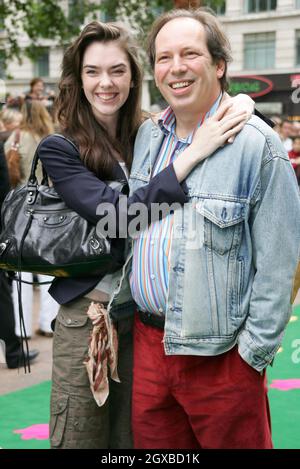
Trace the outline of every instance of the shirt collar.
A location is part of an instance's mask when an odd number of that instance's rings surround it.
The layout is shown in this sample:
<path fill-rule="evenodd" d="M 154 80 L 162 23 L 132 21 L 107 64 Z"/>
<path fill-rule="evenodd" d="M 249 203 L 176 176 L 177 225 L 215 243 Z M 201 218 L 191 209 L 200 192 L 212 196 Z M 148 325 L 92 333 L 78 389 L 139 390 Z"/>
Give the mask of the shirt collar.
<path fill-rule="evenodd" d="M 165 135 L 169 135 L 171 133 L 175 135 L 175 124 L 176 120 L 175 115 L 171 107 L 169 105 L 166 110 L 162 113 L 158 120 L 158 124 L 160 128 Z M 222 96 L 222 91 L 216 100 L 211 107 L 202 120 L 199 121 L 197 127 L 200 127 L 204 120 L 211 116 L 215 113 L 219 106 Z M 194 131 L 184 139 L 178 139 L 181 141 L 187 143 L 191 143 Z"/>
<path fill-rule="evenodd" d="M 168 134 L 174 131 L 175 122 L 176 120 L 175 115 L 171 107 L 169 105 L 166 110 L 162 113 L 158 120 L 158 124 L 161 130 L 166 134 Z"/>

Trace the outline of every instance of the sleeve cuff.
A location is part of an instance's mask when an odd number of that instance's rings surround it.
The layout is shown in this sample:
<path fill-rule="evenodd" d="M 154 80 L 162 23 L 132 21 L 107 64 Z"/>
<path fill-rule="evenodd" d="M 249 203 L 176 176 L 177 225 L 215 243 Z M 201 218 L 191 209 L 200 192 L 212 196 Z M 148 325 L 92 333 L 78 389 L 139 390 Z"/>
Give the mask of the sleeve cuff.
<path fill-rule="evenodd" d="M 239 334 L 238 341 L 238 350 L 240 355 L 251 367 L 260 372 L 270 364 L 274 358 L 276 352 L 279 347 L 271 353 L 266 352 L 259 347 L 255 343 L 251 337 L 250 333 L 246 330 L 244 330 Z"/>
<path fill-rule="evenodd" d="M 160 179 L 160 183 L 163 187 L 167 187 L 170 195 L 170 201 L 166 199 L 166 202 L 174 202 L 174 200 L 182 204 L 189 202 L 188 195 L 188 188 L 186 182 L 179 183 L 174 168 L 173 164 L 170 164 L 169 166 L 159 173 Z"/>

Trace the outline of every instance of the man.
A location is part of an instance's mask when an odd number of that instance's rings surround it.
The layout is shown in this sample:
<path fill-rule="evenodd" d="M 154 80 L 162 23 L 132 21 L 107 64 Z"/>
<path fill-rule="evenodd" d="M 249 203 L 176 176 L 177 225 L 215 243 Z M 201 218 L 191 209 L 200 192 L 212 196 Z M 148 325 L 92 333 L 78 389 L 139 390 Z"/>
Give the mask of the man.
<path fill-rule="evenodd" d="M 297 178 L 298 184 L 299 186 L 300 184 L 300 135 L 293 138 L 292 149 L 292 150 L 288 152 L 289 157 L 295 172 Z"/>
<path fill-rule="evenodd" d="M 186 180 L 190 203 L 162 220 L 154 222 L 133 244 L 132 271 L 129 257 L 109 308 L 112 317 L 122 313 L 122 307 L 129 304 L 125 289 L 129 279 L 132 296 L 138 308 L 135 325 L 133 404 L 133 434 L 136 448 L 272 448 L 265 370 L 271 364 L 278 349 L 291 311 L 291 290 L 299 256 L 300 238 L 300 206 L 298 189 L 289 159 L 277 135 L 259 117 L 253 116 L 232 143 L 224 146 L 198 166 Z M 226 73 L 229 56 L 228 42 L 216 18 L 206 11 L 175 10 L 162 15 L 153 26 L 149 41 L 149 54 L 157 86 L 170 107 L 160 116 L 157 124 L 150 120 L 145 122 L 138 133 L 130 182 L 132 192 L 143 185 L 190 144 L 194 130 L 210 115 L 216 111 L 226 86 Z"/>
<path fill-rule="evenodd" d="M 280 127 L 280 132 L 279 130 L 280 135 L 283 145 L 287 152 L 291 151 L 292 149 L 292 141 L 291 137 L 292 133 L 292 122 L 286 119 L 284 119 L 281 124 Z"/>

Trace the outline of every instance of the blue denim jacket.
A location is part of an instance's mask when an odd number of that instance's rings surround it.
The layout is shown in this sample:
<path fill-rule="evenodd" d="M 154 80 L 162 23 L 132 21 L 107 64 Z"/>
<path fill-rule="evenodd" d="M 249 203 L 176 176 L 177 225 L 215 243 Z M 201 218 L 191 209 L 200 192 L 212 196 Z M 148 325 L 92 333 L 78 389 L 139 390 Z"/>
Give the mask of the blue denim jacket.
<path fill-rule="evenodd" d="M 293 169 L 277 134 L 258 117 L 253 116 L 231 144 L 219 149 L 195 168 L 186 180 L 190 202 L 175 212 L 173 237 L 171 246 L 169 284 L 164 339 L 165 354 L 198 355 L 216 355 L 227 351 L 237 343 L 239 352 L 243 359 L 256 370 L 261 371 L 272 361 L 281 343 L 283 334 L 291 312 L 291 294 L 294 277 L 300 254 L 300 202 L 299 191 Z M 149 180 L 152 168 L 163 138 L 162 131 L 149 119 L 141 126 L 136 140 L 133 164 L 129 183 L 131 192 L 146 184 Z M 128 277 L 131 266 L 131 251 L 119 278 L 115 277 L 114 292 L 109 307 L 112 316 L 125 313 L 132 305 Z"/>

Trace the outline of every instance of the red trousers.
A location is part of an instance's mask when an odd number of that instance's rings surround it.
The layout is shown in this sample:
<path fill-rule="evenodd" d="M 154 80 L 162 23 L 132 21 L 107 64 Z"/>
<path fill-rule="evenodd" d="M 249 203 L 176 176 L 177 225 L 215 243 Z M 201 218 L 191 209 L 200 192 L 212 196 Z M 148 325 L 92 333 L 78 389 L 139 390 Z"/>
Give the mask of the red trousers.
<path fill-rule="evenodd" d="M 140 449 L 197 449 L 201 448 L 222 449 L 242 448 L 265 449 L 272 448 L 270 420 L 265 373 L 262 375 L 249 366 L 239 355 L 236 347 L 221 355 L 215 356 L 166 356 L 163 347 L 163 331 L 144 324 L 136 317 L 134 337 L 133 424 L 134 447 Z"/>

